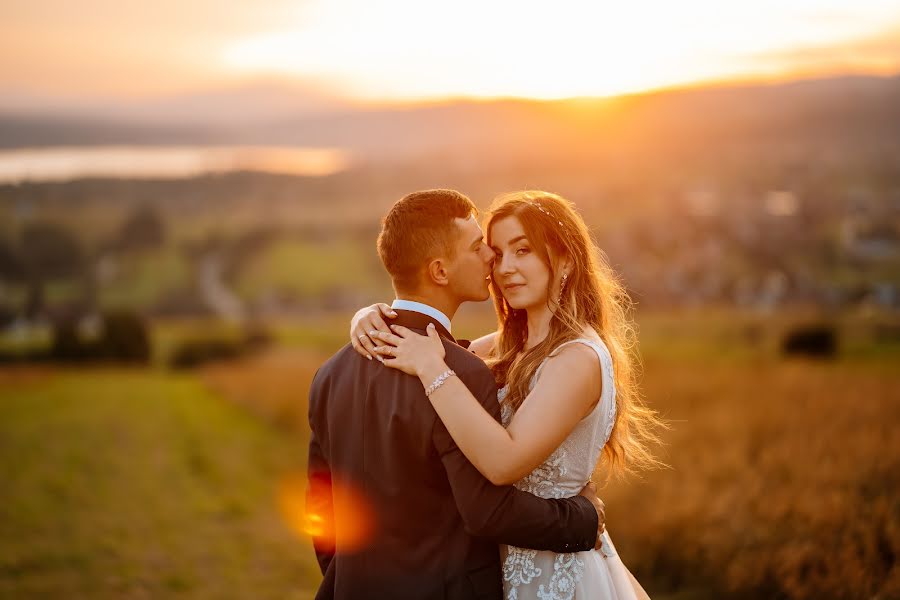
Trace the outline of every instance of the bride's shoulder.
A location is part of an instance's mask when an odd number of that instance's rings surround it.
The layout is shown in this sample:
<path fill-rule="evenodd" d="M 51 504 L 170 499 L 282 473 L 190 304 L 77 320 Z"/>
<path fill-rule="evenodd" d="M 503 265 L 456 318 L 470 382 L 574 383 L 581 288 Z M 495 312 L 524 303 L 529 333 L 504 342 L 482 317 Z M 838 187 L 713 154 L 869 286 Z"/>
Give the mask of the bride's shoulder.
<path fill-rule="evenodd" d="M 546 358 L 536 373 L 536 386 L 546 391 L 553 390 L 554 403 L 560 403 L 562 398 L 572 399 L 572 404 L 567 406 L 584 417 L 593 407 L 602 390 L 602 369 L 596 349 L 589 344 L 583 343 L 584 339 L 578 338 L 560 346 Z"/>
<path fill-rule="evenodd" d="M 599 336 L 593 335 L 583 335 L 583 336 L 570 340 L 556 347 L 548 356 L 545 360 L 548 366 L 551 364 L 574 366 L 579 363 L 593 372 L 595 366 L 598 366 L 596 344 L 600 340 Z"/>
<path fill-rule="evenodd" d="M 550 356 L 555 356 L 567 351 L 580 348 L 589 355 L 593 351 L 589 349 L 593 346 L 605 346 L 601 336 L 590 326 L 585 326 L 580 336 L 563 343 L 556 347 L 550 354 Z"/>
<path fill-rule="evenodd" d="M 600 335 L 592 327 L 585 327 L 580 336 L 562 344 L 550 353 L 546 360 L 547 364 L 554 363 L 558 365 L 572 365 L 572 362 L 579 363 L 590 371 L 599 373 L 602 369 L 603 355 L 608 352 Z"/>
<path fill-rule="evenodd" d="M 469 347 L 470 352 L 471 352 L 482 358 L 488 357 L 496 344 L 497 332 L 495 331 L 472 341 Z"/>

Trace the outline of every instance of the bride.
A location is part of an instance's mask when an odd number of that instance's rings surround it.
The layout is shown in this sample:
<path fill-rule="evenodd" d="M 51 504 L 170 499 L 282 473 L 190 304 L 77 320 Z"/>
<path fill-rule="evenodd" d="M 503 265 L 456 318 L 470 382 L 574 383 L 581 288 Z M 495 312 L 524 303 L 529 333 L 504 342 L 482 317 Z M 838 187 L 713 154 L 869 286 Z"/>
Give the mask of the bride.
<path fill-rule="evenodd" d="M 428 396 L 437 413 L 463 453 L 487 479 L 498 485 L 510 484 L 545 499 L 576 495 L 590 479 L 602 455 L 611 474 L 657 465 L 647 446 L 657 440 L 653 430 L 663 423 L 639 399 L 632 355 L 634 332 L 628 317 L 629 302 L 625 291 L 592 242 L 585 224 L 570 202 L 552 193 L 528 191 L 501 196 L 492 206 L 486 223 L 487 241 L 495 253 L 491 282 L 499 329 L 474 341 L 469 348 L 486 362 L 498 380 L 502 427 L 486 412 L 461 381 L 451 375 Z M 502 546 L 504 596 L 509 599 L 634 599 L 649 598 L 619 558 L 608 532 L 603 532 L 600 550 L 565 554 Z M 381 316 L 390 317 L 391 308 L 381 304 L 357 312 L 351 327 L 351 336 L 368 335 L 377 346 L 373 350 L 386 366 L 417 376 L 426 387 L 447 371 L 441 340 L 431 324 L 425 337 L 400 326 L 387 326 Z"/>

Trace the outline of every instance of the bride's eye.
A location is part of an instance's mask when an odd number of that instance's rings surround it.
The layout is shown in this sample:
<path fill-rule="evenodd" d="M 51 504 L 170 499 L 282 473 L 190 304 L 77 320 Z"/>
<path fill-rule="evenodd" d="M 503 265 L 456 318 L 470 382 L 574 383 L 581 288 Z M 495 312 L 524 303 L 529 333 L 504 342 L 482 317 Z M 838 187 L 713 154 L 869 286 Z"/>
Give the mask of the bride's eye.
<path fill-rule="evenodd" d="M 528 253 L 531 250 L 527 247 L 522 247 L 518 249 L 517 249 L 515 253 L 517 256 L 521 256 Z"/>

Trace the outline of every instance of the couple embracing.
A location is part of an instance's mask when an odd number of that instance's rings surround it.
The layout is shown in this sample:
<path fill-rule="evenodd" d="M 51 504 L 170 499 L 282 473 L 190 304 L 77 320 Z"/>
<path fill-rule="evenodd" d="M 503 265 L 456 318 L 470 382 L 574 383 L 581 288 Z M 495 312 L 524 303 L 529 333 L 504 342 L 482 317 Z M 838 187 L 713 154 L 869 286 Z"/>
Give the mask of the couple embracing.
<path fill-rule="evenodd" d="M 377 249 L 397 293 L 394 303 L 360 309 L 351 322 L 351 342 L 320 368 L 310 388 L 309 415 L 311 431 L 307 512 L 315 523 L 313 541 L 324 577 L 316 598 L 438 600 L 471 598 L 637 600 L 648 597 L 620 559 L 605 527 L 604 508 L 590 479 L 602 458 L 608 473 L 647 467 L 657 462 L 647 449 L 660 422 L 638 397 L 626 293 L 592 241 L 584 222 L 569 200 L 547 192 L 519 192 L 500 197 L 491 208 L 482 231 L 473 202 L 452 189 L 411 193 L 396 203 L 384 219 Z M 452 336 L 452 318 L 463 301 L 484 301 L 493 295 L 499 329 L 468 344 Z"/>

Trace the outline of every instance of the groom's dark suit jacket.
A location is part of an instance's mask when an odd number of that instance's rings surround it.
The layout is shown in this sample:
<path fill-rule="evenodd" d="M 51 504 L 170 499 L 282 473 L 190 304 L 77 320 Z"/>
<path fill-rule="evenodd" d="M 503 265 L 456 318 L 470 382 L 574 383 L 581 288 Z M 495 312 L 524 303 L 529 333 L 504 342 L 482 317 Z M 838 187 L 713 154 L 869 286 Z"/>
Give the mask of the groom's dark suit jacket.
<path fill-rule="evenodd" d="M 502 598 L 499 543 L 563 553 L 592 549 L 599 519 L 591 503 L 583 497 L 544 501 L 510 486 L 497 487 L 484 478 L 459 450 L 433 409 L 418 378 L 362 357 L 348 344 L 318 370 L 309 393 L 309 420 L 311 428 L 307 506 L 313 529 L 319 529 L 313 541 L 324 579 L 315 598 L 416 600 Z M 439 323 L 420 313 L 399 310 L 395 323 L 423 333 L 428 322 L 434 322 L 445 343 L 447 364 L 495 419 L 499 419 L 495 380 L 481 360 L 458 345 Z"/>

